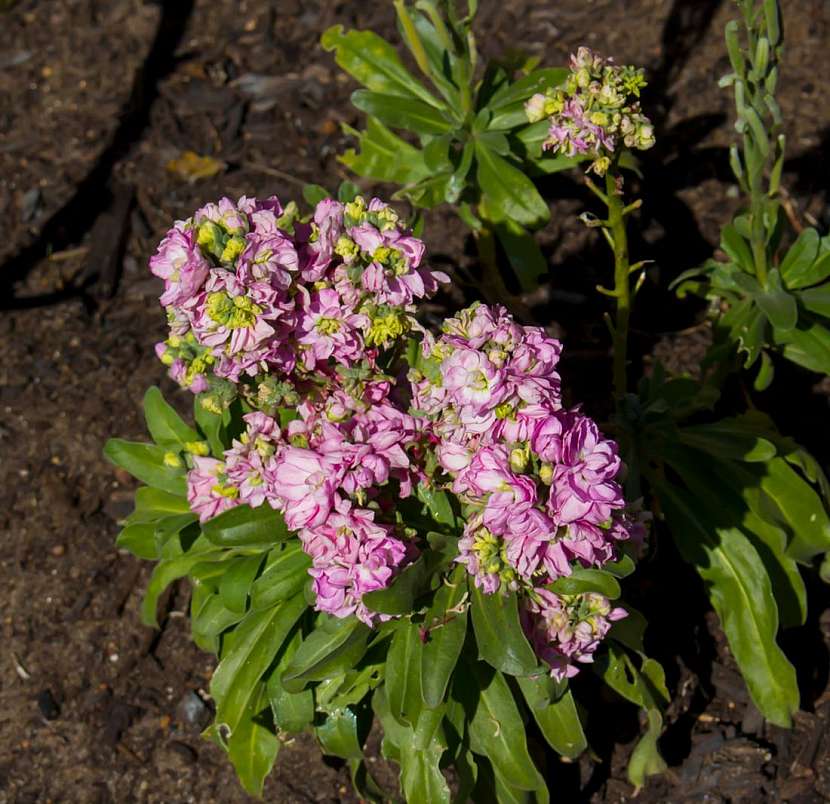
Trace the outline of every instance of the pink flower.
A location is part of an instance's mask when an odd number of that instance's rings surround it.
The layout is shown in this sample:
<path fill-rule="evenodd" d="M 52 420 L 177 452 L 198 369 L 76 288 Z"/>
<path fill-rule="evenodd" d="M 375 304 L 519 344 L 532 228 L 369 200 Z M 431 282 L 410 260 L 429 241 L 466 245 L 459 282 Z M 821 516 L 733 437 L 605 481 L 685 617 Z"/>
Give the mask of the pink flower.
<path fill-rule="evenodd" d="M 291 284 L 292 276 L 298 269 L 298 255 L 292 242 L 282 233 L 277 230 L 275 233 L 264 236 L 258 233 L 249 233 L 246 237 L 246 246 L 239 258 L 236 269 L 237 277 L 244 283 L 262 282 L 280 291 L 287 291 Z"/>
<path fill-rule="evenodd" d="M 233 447 L 225 452 L 226 473 L 229 483 L 239 490 L 239 501 L 256 508 L 267 501 L 275 507 L 280 507 L 280 501 L 274 492 L 276 480 L 275 474 L 276 466 L 275 452 L 281 441 L 280 427 L 274 419 L 259 412 L 253 412 L 242 417 L 248 427 L 239 440 L 234 440 Z"/>
<path fill-rule="evenodd" d="M 178 222 L 166 235 L 149 263 L 151 272 L 155 275 L 165 280 L 165 290 L 160 299 L 162 306 L 175 305 L 183 305 L 189 301 L 199 292 L 208 276 L 210 266 L 196 243 L 195 231 L 185 228 L 184 222 Z"/>
<path fill-rule="evenodd" d="M 532 598 L 526 598 L 521 613 L 522 625 L 538 657 L 549 665 L 551 675 L 558 680 L 572 677 L 580 671 L 577 663 L 589 663 L 593 661 L 593 654 L 614 623 L 628 615 L 623 608 L 612 608 L 607 598 L 595 593 L 587 593 L 569 596 L 560 596 L 545 589 L 536 588 Z"/>
<path fill-rule="evenodd" d="M 200 522 L 204 522 L 229 509 L 239 504 L 238 491 L 231 485 L 227 483 L 227 478 L 225 474 L 225 464 L 221 461 L 212 458 L 193 456 L 194 468 L 187 474 L 187 497 L 191 510 L 199 516 Z"/>
<path fill-rule="evenodd" d="M 313 369 L 319 361 L 326 361 L 330 358 L 343 365 L 350 365 L 361 358 L 363 350 L 363 343 L 360 331 L 368 327 L 368 318 L 343 305 L 337 291 L 332 289 L 323 289 L 313 293 L 300 312 L 298 325 L 299 333 L 298 342 L 306 347 L 303 360 L 306 368 Z"/>
<path fill-rule="evenodd" d="M 287 526 L 293 530 L 305 527 L 312 528 L 320 525 L 325 522 L 335 502 L 335 494 L 340 478 L 340 469 L 329 460 L 311 450 L 290 446 L 286 446 L 278 453 L 274 474 L 274 494 L 281 504 Z"/>
<path fill-rule="evenodd" d="M 486 408 L 493 408 L 504 398 L 504 373 L 490 362 L 484 354 L 475 350 L 459 348 L 440 365 L 443 383 L 457 407 L 469 407 L 472 412 L 479 412 Z"/>
<path fill-rule="evenodd" d="M 301 531 L 300 536 L 304 549 L 312 559 L 313 565 L 309 572 L 313 580 L 317 610 L 328 612 L 337 617 L 345 617 L 354 614 L 370 626 L 380 617 L 362 605 L 362 596 L 368 592 L 386 588 L 405 562 L 415 557 L 412 547 L 393 536 L 391 526 L 375 524 L 373 512 L 341 504 L 322 525 Z"/>
<path fill-rule="evenodd" d="M 559 523 L 569 523 L 582 520 L 598 525 L 609 521 L 613 510 L 624 507 L 624 501 L 620 487 L 614 480 L 620 469 L 620 462 L 615 443 L 602 439 L 594 422 L 584 416 L 576 416 L 561 441 L 561 463 L 554 469 L 549 506 L 550 511 Z"/>

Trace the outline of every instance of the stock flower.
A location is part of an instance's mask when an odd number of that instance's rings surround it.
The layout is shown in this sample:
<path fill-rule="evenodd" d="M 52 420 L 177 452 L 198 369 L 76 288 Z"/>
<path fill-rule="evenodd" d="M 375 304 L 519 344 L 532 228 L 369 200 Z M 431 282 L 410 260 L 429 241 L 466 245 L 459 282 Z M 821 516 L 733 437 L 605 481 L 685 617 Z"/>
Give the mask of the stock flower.
<path fill-rule="evenodd" d="M 151 270 L 166 280 L 161 302 L 167 307 L 171 336 L 157 352 L 176 381 L 197 393 L 209 392 L 214 406 L 225 407 L 237 395 L 268 411 L 311 390 L 317 398 L 325 398 L 333 382 L 332 367 L 360 365 L 371 373 L 382 374 L 375 363 L 378 352 L 420 328 L 414 317 L 414 300 L 432 295 L 449 277 L 423 264 L 424 245 L 405 230 L 393 209 L 377 199 L 367 202 L 359 197 L 347 205 L 328 198 L 316 205 L 311 224 L 300 223 L 294 203 L 284 209 L 275 197 L 264 200 L 242 197 L 235 203 L 227 198 L 205 205 L 169 231 L 152 260 Z"/>
<path fill-rule="evenodd" d="M 227 481 L 239 490 L 239 501 L 256 508 L 267 501 L 279 507 L 279 499 L 275 493 L 276 451 L 281 442 L 281 432 L 278 424 L 274 419 L 259 412 L 253 412 L 242 417 L 247 429 L 224 455 Z"/>
<path fill-rule="evenodd" d="M 202 287 L 209 274 L 210 266 L 197 245 L 195 231 L 186 229 L 183 222 L 178 222 L 165 236 L 154 255 L 149 262 L 150 269 L 153 274 L 165 280 L 165 290 L 159 300 L 163 306 L 183 304 L 194 297 Z"/>
<path fill-rule="evenodd" d="M 359 331 L 369 325 L 366 316 L 355 313 L 343 304 L 338 292 L 333 289 L 322 289 L 313 293 L 299 314 L 298 327 L 298 342 L 307 348 L 302 359 L 307 369 L 313 369 L 319 361 L 326 361 L 333 356 L 338 364 L 348 365 L 358 361 L 363 353 L 363 346 Z"/>
<path fill-rule="evenodd" d="M 559 523 L 569 523 L 581 520 L 598 525 L 609 521 L 613 510 L 623 507 L 624 503 L 621 488 L 614 480 L 622 466 L 614 443 L 601 437 L 595 423 L 585 416 L 577 416 L 562 438 L 560 461 L 553 472 L 549 509 Z"/>
<path fill-rule="evenodd" d="M 465 527 L 463 535 L 458 544 L 459 553 L 456 559 L 457 562 L 465 565 L 469 574 L 473 577 L 475 585 L 486 594 L 494 594 L 503 587 L 505 591 L 518 589 L 516 573 L 506 554 L 506 546 L 503 539 L 490 531 L 483 523 L 482 519 L 479 515 L 472 518 Z"/>
<path fill-rule="evenodd" d="M 646 84 L 642 71 L 629 66 L 616 67 L 610 59 L 604 59 L 586 47 L 581 47 L 571 58 L 569 75 L 563 87 L 536 94 L 524 105 L 529 122 L 538 122 L 548 117 L 550 123 L 548 137 L 543 144 L 543 148 L 569 157 L 586 156 L 594 157 L 590 168 L 600 176 L 606 173 L 621 146 L 644 150 L 654 145 L 653 127 L 650 120 L 642 114 L 639 101 L 640 91 Z"/>
<path fill-rule="evenodd" d="M 338 467 L 315 451 L 287 445 L 278 454 L 274 471 L 275 494 L 280 503 L 287 526 L 293 530 L 305 527 L 314 527 L 325 522 L 335 502 L 335 493 L 338 483 Z"/>
<path fill-rule="evenodd" d="M 349 504 L 342 504 L 321 525 L 303 529 L 299 534 L 304 550 L 312 559 L 311 575 L 316 598 L 315 608 L 341 618 L 354 614 L 370 626 L 380 617 L 368 610 L 361 600 L 365 593 L 385 588 L 404 563 L 414 557 L 412 547 L 392 535 L 392 527 L 375 523 L 373 511 L 352 508 Z"/>
<path fill-rule="evenodd" d="M 199 516 L 200 522 L 204 522 L 239 504 L 239 490 L 228 482 L 225 463 L 214 458 L 193 456 L 194 468 L 187 474 L 187 497 L 191 510 Z"/>
<path fill-rule="evenodd" d="M 535 590 L 531 597 L 526 598 L 521 613 L 522 625 L 538 657 L 549 665 L 551 675 L 558 680 L 572 677 L 580 671 L 577 663 L 589 663 L 593 661 L 593 654 L 614 623 L 628 615 L 624 608 L 613 608 L 606 597 L 592 592 L 573 595 L 559 595 L 542 588 Z"/>

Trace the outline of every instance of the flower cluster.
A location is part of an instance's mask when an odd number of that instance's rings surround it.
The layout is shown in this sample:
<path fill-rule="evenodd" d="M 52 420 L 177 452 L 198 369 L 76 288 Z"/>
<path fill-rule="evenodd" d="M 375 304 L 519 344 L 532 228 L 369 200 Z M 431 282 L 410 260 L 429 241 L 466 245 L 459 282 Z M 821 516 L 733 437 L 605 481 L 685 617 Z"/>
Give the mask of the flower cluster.
<path fill-rule="evenodd" d="M 572 573 L 572 566 L 598 567 L 617 558 L 618 543 L 639 534 L 641 526 L 628 514 L 617 478 L 622 468 L 615 443 L 603 437 L 594 422 L 578 410 L 563 409 L 557 364 L 562 346 L 539 328 L 519 326 L 502 307 L 473 306 L 446 322 L 439 340 L 425 339 L 421 363 L 410 372 L 414 407 L 431 420 L 438 462 L 451 479 L 451 490 L 467 505 L 467 523 L 459 543 L 458 562 L 465 564 L 476 585 L 488 594 L 516 590 L 539 604 L 530 614 L 550 611 L 557 597 L 542 587 Z M 578 648 L 562 647 L 563 655 L 579 655 L 584 662 L 601 636 L 601 606 L 599 618 L 584 620 L 594 627 L 595 642 L 581 640 Z M 555 643 L 565 631 L 548 629 Z M 563 598 L 558 605 L 569 612 L 571 604 Z M 560 674 L 560 662 L 551 668 Z"/>
<path fill-rule="evenodd" d="M 557 678 L 567 677 L 590 658 L 613 621 L 626 614 L 597 593 L 558 595 L 550 586 L 579 567 L 599 567 L 618 558 L 619 543 L 638 535 L 642 526 L 626 508 L 618 478 L 622 466 L 615 446 L 581 410 L 563 408 L 557 367 L 562 345 L 539 328 L 519 326 L 503 307 L 475 305 L 446 320 L 439 338 L 421 329 L 414 319 L 415 301 L 432 295 L 445 276 L 423 265 L 423 243 L 402 231 L 394 210 L 379 201 L 321 202 L 307 225 L 273 199 L 263 202 L 245 198 L 208 205 L 169 231 L 150 266 L 166 283 L 162 303 L 166 306 L 172 335 L 157 349 L 175 377 L 219 411 L 239 396 L 243 413 L 234 441 L 220 458 L 191 453 L 187 483 L 189 505 L 203 522 L 237 505 L 269 506 L 280 512 L 308 555 L 316 608 L 338 617 L 355 616 L 371 626 L 385 618 L 365 605 L 364 595 L 385 588 L 429 546 L 401 513 L 401 500 L 428 486 L 455 495 L 465 519 L 455 558 L 485 594 L 519 594 L 522 624 L 536 652 Z M 403 349 L 402 339 L 415 330 L 420 336 Z"/>
<path fill-rule="evenodd" d="M 227 199 L 204 207 L 168 232 L 150 263 L 151 271 L 166 281 L 161 300 L 167 311 L 171 336 L 156 349 L 174 379 L 202 397 L 207 408 L 219 412 L 239 395 L 252 410 L 243 417 L 244 430 L 220 459 L 193 454 L 188 479 L 188 501 L 203 522 L 239 504 L 268 505 L 283 513 L 288 528 L 295 530 L 312 561 L 311 573 L 318 609 L 342 617 L 355 614 L 369 624 L 378 618 L 360 602 L 364 593 L 385 587 L 400 569 L 417 557 L 418 547 L 394 522 L 394 499 L 410 494 L 422 471 L 409 455 L 425 437 L 420 423 L 391 398 L 396 383 L 379 368 L 378 357 L 411 331 L 421 329 L 414 318 L 415 301 L 432 295 L 448 277 L 423 265 L 424 243 L 404 231 L 394 210 L 377 199 L 343 204 L 329 199 L 319 202 L 309 223 L 299 221 L 293 205 L 284 209 L 275 197 L 264 201 L 242 197 L 236 204 Z M 297 415 L 281 427 L 276 410 L 290 406 Z"/>
<path fill-rule="evenodd" d="M 546 118 L 550 120 L 549 136 L 542 148 L 570 157 L 588 155 L 594 158 L 590 169 L 599 175 L 606 174 L 621 143 L 628 148 L 645 150 L 653 146 L 655 140 L 651 122 L 641 111 L 639 101 L 640 90 L 646 85 L 642 70 L 629 66 L 615 66 L 610 59 L 603 59 L 588 48 L 582 46 L 571 58 L 571 70 L 563 88 L 549 89 L 545 94 L 537 93 L 526 103 L 526 112 L 531 122 L 538 122 Z"/>
<path fill-rule="evenodd" d="M 374 389 L 374 399 L 361 404 L 339 392 L 332 393 L 340 400 L 300 404 L 299 417 L 281 428 L 275 419 L 259 411 L 244 415 L 245 430 L 225 453 L 223 461 L 195 456 L 188 478 L 188 497 L 192 509 L 204 521 L 240 503 L 256 507 L 266 503 L 283 514 L 287 527 L 298 532 L 300 541 L 314 563 L 311 572 L 318 609 L 342 617 L 354 613 L 370 625 L 376 617 L 360 602 L 364 593 L 385 587 L 395 574 L 418 554 L 417 546 L 396 528 L 392 515 L 394 500 L 410 494 L 414 485 L 422 479 L 420 467 L 410 454 L 422 449 L 423 433 L 418 421 L 395 406 L 384 394 L 385 389 Z"/>
<path fill-rule="evenodd" d="M 319 202 L 309 223 L 298 221 L 295 207 L 283 209 L 276 197 L 261 201 L 243 196 L 236 204 L 226 198 L 203 207 L 187 220 L 178 222 L 167 234 L 149 264 L 152 272 L 166 281 L 160 301 L 167 311 L 171 336 L 155 348 L 173 378 L 196 393 L 210 391 L 207 403 L 220 410 L 240 393 L 258 409 L 270 410 L 281 404 L 294 404 L 319 385 L 329 382 L 336 367 L 374 369 L 377 352 L 416 328 L 414 301 L 432 295 L 448 277 L 423 265 L 424 244 L 404 231 L 394 210 L 375 198 L 367 204 L 361 196 L 347 205 L 328 199 Z"/>
<path fill-rule="evenodd" d="M 579 668 L 574 662 L 587 663 L 592 662 L 592 656 L 614 622 L 625 617 L 627 613 L 622 607 L 612 608 L 605 596 L 591 592 L 573 595 L 557 595 L 545 589 L 538 589 L 532 597 L 528 597 L 521 613 L 522 625 L 537 655 L 551 667 L 551 674 L 560 680 L 577 674 Z"/>

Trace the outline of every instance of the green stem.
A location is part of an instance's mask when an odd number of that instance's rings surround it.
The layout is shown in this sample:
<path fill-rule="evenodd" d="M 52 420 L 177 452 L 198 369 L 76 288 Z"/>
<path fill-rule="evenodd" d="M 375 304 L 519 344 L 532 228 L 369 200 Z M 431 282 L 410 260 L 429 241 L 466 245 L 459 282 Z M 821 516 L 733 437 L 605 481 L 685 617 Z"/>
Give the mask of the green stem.
<path fill-rule="evenodd" d="M 504 305 L 520 318 L 529 322 L 533 320 L 528 308 L 519 297 L 511 294 L 504 283 L 499 266 L 496 238 L 493 224 L 484 217 L 479 209 L 479 215 L 483 225 L 479 230 L 474 233 L 479 259 L 483 274 L 480 289 L 482 294 L 488 303 L 493 304 L 499 303 Z"/>
<path fill-rule="evenodd" d="M 614 255 L 614 295 L 616 299 L 616 322 L 613 337 L 613 381 L 617 398 L 624 396 L 627 390 L 627 343 L 631 304 L 631 296 L 629 276 L 629 262 L 627 236 L 624 214 L 625 207 L 622 196 L 618 194 L 615 174 L 610 169 L 606 175 L 606 195 L 608 210 L 608 228 L 611 236 Z"/>

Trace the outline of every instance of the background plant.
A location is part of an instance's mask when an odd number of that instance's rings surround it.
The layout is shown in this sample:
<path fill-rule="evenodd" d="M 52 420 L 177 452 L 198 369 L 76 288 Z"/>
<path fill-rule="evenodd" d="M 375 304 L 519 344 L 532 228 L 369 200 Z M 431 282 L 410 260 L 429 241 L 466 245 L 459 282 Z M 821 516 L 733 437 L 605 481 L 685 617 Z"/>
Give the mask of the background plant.
<path fill-rule="evenodd" d="M 730 149 L 730 163 L 747 206 L 722 230 L 720 246 L 728 261 L 709 260 L 701 270 L 690 270 L 676 280 L 679 293 L 696 292 L 726 306 L 725 312 L 716 308 L 716 325 L 725 341 L 738 349 L 746 369 L 757 366 L 754 383 L 757 390 L 767 389 L 774 377 L 773 353 L 817 373 L 830 373 L 830 238 L 811 228 L 800 228 L 793 243 L 792 226 L 782 203 L 780 188 L 785 155 L 782 113 L 774 96 L 780 79 L 780 63 L 783 41 L 780 10 L 776 0 L 738 0 L 742 19 L 726 26 L 726 45 L 733 71 L 721 80 L 721 86 L 733 86 L 737 116 L 735 127 L 742 140 Z"/>
<path fill-rule="evenodd" d="M 626 347 L 631 304 L 644 277 L 642 261 L 630 266 L 625 219 L 641 202 L 625 203 L 615 135 L 621 126 L 604 109 L 594 118 L 589 114 L 595 98 L 616 98 L 619 120 L 625 119 L 625 86 L 634 86 L 633 69 L 614 67 L 584 48 L 572 61 L 572 75 L 564 90 L 554 90 L 527 102 L 530 119 L 546 114 L 550 128 L 549 145 L 558 153 L 577 147 L 593 160 L 593 169 L 607 178 L 604 190 L 584 180 L 608 211 L 607 216 L 582 215 L 586 223 L 601 230 L 614 255 L 614 289 L 597 288 L 616 302 L 616 320 L 608 323 L 613 337 L 614 383 L 618 401 L 616 420 L 629 472 L 628 491 L 634 498 L 650 490 L 654 510 L 661 512 L 681 555 L 693 566 L 703 580 L 754 702 L 769 721 L 787 727 L 800 703 L 795 671 L 776 642 L 779 628 L 803 624 L 806 617 L 806 595 L 799 568 L 830 549 L 830 524 L 825 503 L 828 487 L 822 470 L 808 453 L 779 434 L 770 420 L 754 411 L 741 412 L 719 404 L 720 388 L 732 369 L 728 353 L 716 347 L 708 357 L 705 382 L 684 378 L 667 379 L 659 363 L 651 377 L 640 381 L 638 394 L 628 394 Z M 780 226 L 780 204 L 759 188 L 765 162 L 760 161 L 759 138 L 770 138 L 759 121 L 745 127 L 745 158 L 751 166 L 753 210 L 738 221 L 751 228 L 773 218 Z M 775 4 L 765 3 L 763 12 L 742 5 L 753 44 L 763 55 L 767 47 L 751 26 L 770 26 L 778 20 Z M 754 253 L 762 272 L 766 272 L 766 241 L 760 232 Z M 631 146 L 638 140 L 639 106 L 634 106 L 628 129 Z M 736 267 L 714 264 L 720 276 L 732 276 Z M 734 64 L 734 24 L 726 29 Z M 774 172 L 780 173 L 783 146 L 781 142 Z M 640 280 L 631 288 L 629 274 L 640 271 Z M 766 295 L 754 315 L 763 316 Z M 738 231 L 732 224 L 725 230 L 727 238 Z"/>
<path fill-rule="evenodd" d="M 486 299 L 519 305 L 514 289 L 532 290 L 548 267 L 531 233 L 549 221 L 549 208 L 526 172 L 551 173 L 573 164 L 575 160 L 545 156 L 540 147 L 547 133 L 544 126 L 528 125 L 523 103 L 536 92 L 565 80 L 568 71 L 562 68 L 537 68 L 537 60 L 515 56 L 481 66 L 473 26 L 477 3 L 469 2 L 466 14 L 459 14 L 454 1 L 420 0 L 412 6 L 398 0 L 395 5 L 400 35 L 429 88 L 407 70 L 393 46 L 371 31 L 345 31 L 337 25 L 322 36 L 323 47 L 334 51 L 337 63 L 365 87 L 352 94 L 352 104 L 368 115 L 366 130 L 345 129 L 358 139 L 358 149 L 345 152 L 340 161 L 360 176 L 401 186 L 394 197 L 406 199 L 418 208 L 429 209 L 448 202 L 475 235 L 484 281 L 482 289 Z M 417 144 L 401 138 L 390 129 L 407 132 Z"/>

